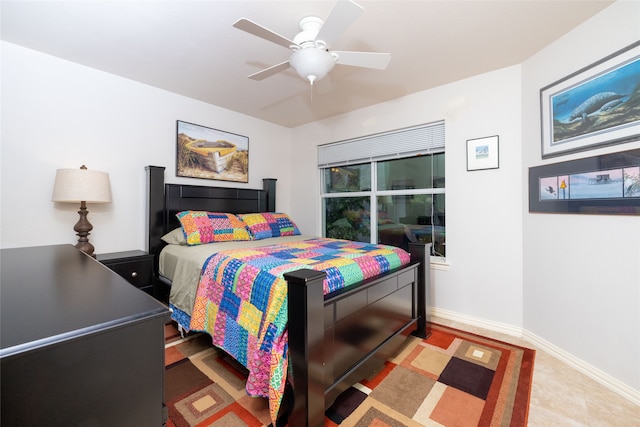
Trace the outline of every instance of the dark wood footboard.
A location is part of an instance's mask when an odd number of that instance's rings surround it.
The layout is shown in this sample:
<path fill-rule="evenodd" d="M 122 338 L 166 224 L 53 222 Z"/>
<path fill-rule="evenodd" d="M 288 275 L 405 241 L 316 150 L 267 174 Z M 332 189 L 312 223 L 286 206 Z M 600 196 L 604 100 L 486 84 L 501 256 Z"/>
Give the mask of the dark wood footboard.
<path fill-rule="evenodd" d="M 429 272 L 428 254 L 430 244 L 414 244 L 411 251 L 413 264 L 323 297 L 324 272 L 301 270 L 283 275 L 288 282 L 289 338 L 289 363 L 292 370 L 294 396 L 293 407 L 289 417 L 289 426 L 324 426 L 324 411 L 330 406 L 338 395 L 355 383 L 378 371 L 406 339 L 408 332 L 423 338 L 428 337 L 427 318 L 427 295 Z"/>

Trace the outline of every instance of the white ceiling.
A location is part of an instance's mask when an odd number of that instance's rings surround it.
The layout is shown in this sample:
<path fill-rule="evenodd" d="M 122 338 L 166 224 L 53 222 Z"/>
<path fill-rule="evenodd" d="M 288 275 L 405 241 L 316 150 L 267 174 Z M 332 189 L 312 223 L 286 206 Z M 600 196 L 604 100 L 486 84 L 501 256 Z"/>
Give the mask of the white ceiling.
<path fill-rule="evenodd" d="M 290 50 L 234 28 L 232 24 L 241 17 L 248 18 L 288 38 L 293 38 L 298 31 L 298 21 L 307 15 L 328 16 L 334 1 L 220 1 L 27 1 L 1 0 L 1 39 L 9 42 L 288 127 L 292 127 L 385 101 L 475 75 L 520 63 L 612 3 L 604 0 L 497 1 L 457 0 L 440 1 L 358 0 L 365 12 L 331 47 L 335 50 L 390 52 L 392 56 L 389 66 L 383 71 L 336 65 L 327 78 L 317 82 L 313 89 L 291 69 L 261 81 L 249 80 L 247 75 L 289 59 Z"/>

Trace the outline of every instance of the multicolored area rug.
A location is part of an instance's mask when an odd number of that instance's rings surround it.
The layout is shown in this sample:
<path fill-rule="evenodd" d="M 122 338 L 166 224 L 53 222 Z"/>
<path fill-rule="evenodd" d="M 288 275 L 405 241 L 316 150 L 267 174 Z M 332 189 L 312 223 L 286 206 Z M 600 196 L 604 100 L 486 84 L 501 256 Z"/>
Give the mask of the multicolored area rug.
<path fill-rule="evenodd" d="M 364 380 L 344 392 L 326 412 L 325 427 L 342 426 L 374 427 L 457 426 L 526 426 L 533 370 L 535 351 L 432 323 L 432 335 L 426 340 L 410 337 L 398 355 L 387 362 L 385 368 L 374 377 Z M 168 427 L 214 426 L 235 427 L 269 426 L 270 422 L 266 399 L 247 397 L 244 387 L 246 370 L 225 353 L 213 347 L 207 334 L 197 334 L 181 338 L 174 326 L 170 324 L 166 328 L 166 351 L 165 401 L 169 414 Z"/>

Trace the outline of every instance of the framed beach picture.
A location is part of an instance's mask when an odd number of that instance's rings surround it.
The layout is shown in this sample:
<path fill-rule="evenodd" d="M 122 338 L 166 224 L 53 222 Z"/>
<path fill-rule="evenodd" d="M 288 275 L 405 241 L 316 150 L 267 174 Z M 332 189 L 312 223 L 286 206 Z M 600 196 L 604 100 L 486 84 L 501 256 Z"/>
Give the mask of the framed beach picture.
<path fill-rule="evenodd" d="M 244 136 L 182 121 L 177 121 L 177 151 L 176 172 L 177 176 L 248 183 L 249 152 L 249 138 Z"/>
<path fill-rule="evenodd" d="M 602 146 L 623 143 L 640 138 L 640 42 L 637 42 L 540 90 L 542 146 L 542 158 L 546 158 L 591 149 Z"/>
<path fill-rule="evenodd" d="M 529 168 L 529 212 L 616 215 L 640 215 L 640 149 L 625 151 Z"/>
<path fill-rule="evenodd" d="M 467 171 L 481 170 L 486 169 L 495 169 L 499 167 L 499 149 L 498 145 L 499 141 L 499 137 L 496 135 L 487 137 L 467 140 Z"/>

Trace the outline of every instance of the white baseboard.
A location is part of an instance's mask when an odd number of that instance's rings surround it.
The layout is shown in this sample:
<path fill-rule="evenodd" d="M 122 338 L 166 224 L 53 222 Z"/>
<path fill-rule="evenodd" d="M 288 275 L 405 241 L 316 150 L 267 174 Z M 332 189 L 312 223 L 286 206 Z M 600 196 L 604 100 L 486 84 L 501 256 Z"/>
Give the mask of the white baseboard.
<path fill-rule="evenodd" d="M 475 326 L 495 332 L 501 333 L 520 338 L 523 332 L 522 328 L 517 327 L 507 324 L 470 316 L 463 314 L 443 309 L 433 307 L 429 310 L 432 316 L 439 317 L 451 321 L 460 322 L 471 326 Z"/>
<path fill-rule="evenodd" d="M 547 341 L 533 333 L 518 327 L 502 323 L 466 315 L 443 309 L 435 308 L 431 308 L 430 312 L 432 316 L 439 317 L 450 321 L 459 322 L 469 325 L 512 336 L 521 338 L 531 343 L 537 348 L 553 356 L 624 398 L 637 405 L 640 405 L 640 391 L 636 390 L 597 368 L 576 357 L 555 345 Z"/>
<path fill-rule="evenodd" d="M 640 391 L 636 390 L 604 372 L 571 354 L 531 332 L 525 330 L 522 338 L 533 344 L 537 347 L 546 352 L 582 373 L 602 385 L 633 403 L 640 406 Z"/>

